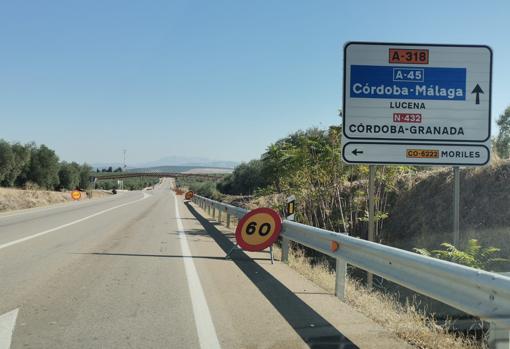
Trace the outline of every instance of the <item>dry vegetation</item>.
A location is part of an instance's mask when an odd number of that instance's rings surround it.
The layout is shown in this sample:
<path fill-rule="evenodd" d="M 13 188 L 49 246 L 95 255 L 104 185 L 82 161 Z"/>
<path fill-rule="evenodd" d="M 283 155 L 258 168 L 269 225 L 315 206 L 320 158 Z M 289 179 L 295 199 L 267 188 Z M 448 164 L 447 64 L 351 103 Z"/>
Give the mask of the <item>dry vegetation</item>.
<path fill-rule="evenodd" d="M 0 212 L 30 208 L 50 205 L 59 203 L 63 203 L 72 201 L 69 192 L 62 192 L 28 189 L 24 190 L 20 189 L 6 188 L 0 188 Z M 94 198 L 104 197 L 110 195 L 110 194 L 100 191 L 93 191 L 92 196 Z M 88 198 L 86 193 L 82 193 L 82 197 L 84 200 Z"/>
<path fill-rule="evenodd" d="M 417 309 L 411 301 L 404 305 L 390 295 L 375 291 L 371 291 L 355 280 L 347 279 L 346 302 L 354 308 L 395 334 L 400 338 L 419 348 L 442 349 L 465 349 L 484 348 L 485 346 L 469 338 L 458 336 L 447 331 L 446 327 L 437 325 L 432 317 Z M 335 274 L 329 268 L 326 262 L 313 265 L 300 249 L 293 249 L 289 255 L 289 266 L 330 293 L 334 293 L 335 285 Z M 275 248 L 275 257 L 280 259 L 281 253 L 280 248 Z"/>

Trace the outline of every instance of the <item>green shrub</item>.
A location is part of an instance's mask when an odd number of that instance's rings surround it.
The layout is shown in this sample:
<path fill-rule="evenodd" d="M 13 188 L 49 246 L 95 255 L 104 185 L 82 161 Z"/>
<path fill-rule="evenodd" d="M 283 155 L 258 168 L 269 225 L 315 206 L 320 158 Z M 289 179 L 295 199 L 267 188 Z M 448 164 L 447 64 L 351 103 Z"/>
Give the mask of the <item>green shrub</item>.
<path fill-rule="evenodd" d="M 414 251 L 422 255 L 436 258 L 468 266 L 473 268 L 487 270 L 492 270 L 496 263 L 508 262 L 508 259 L 495 257 L 500 251 L 500 249 L 495 247 L 482 247 L 477 239 L 469 239 L 467 247 L 463 250 L 459 249 L 449 243 L 445 242 L 441 244 L 442 250 L 434 250 L 430 251 L 424 248 L 414 248 Z"/>

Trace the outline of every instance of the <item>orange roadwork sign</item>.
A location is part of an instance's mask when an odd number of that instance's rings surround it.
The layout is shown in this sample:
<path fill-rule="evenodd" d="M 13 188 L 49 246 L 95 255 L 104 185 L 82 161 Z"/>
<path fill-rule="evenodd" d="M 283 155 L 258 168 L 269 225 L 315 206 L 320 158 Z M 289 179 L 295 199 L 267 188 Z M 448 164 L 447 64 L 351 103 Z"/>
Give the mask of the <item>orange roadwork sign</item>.
<path fill-rule="evenodd" d="M 282 227 L 281 218 L 277 212 L 269 208 L 257 208 L 248 213 L 240 220 L 235 232 L 237 244 L 244 250 L 251 251 L 261 251 L 270 246 L 275 242 L 279 235 Z"/>
<path fill-rule="evenodd" d="M 185 198 L 186 200 L 190 200 L 192 199 L 194 195 L 193 191 L 189 191 L 185 193 Z"/>
<path fill-rule="evenodd" d="M 77 190 L 75 190 L 71 192 L 71 198 L 74 200 L 80 200 L 81 196 L 81 192 Z"/>

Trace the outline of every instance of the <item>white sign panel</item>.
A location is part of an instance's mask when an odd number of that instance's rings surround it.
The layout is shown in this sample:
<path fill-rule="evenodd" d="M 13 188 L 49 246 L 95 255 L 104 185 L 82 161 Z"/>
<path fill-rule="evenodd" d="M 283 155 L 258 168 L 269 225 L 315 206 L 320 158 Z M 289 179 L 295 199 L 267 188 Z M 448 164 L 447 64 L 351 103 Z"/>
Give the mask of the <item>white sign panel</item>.
<path fill-rule="evenodd" d="M 395 143 L 359 142 L 355 141 L 346 143 L 343 148 L 344 158 L 351 163 L 373 163 L 375 159 L 384 159 L 384 164 L 402 164 L 425 165 L 429 166 L 434 165 L 446 165 L 479 166 L 487 164 L 490 158 L 489 148 L 484 145 L 431 144 L 423 143 Z"/>
<path fill-rule="evenodd" d="M 486 46 L 437 45 L 350 42 L 344 47 L 344 69 L 343 146 L 353 150 L 357 147 L 361 152 L 345 152 L 343 158 L 348 163 L 394 163 L 440 165 L 452 164 L 473 166 L 486 164 L 490 157 L 489 145 L 491 132 L 490 112 L 491 100 L 492 50 Z M 435 144 L 434 150 L 439 152 L 423 153 L 431 158 L 408 157 L 409 144 L 413 145 L 421 143 Z M 456 145 L 455 149 L 466 146 L 466 151 L 454 151 L 455 157 L 441 155 L 450 154 L 448 144 Z M 470 155 L 473 148 L 479 149 L 474 158 Z M 418 150 L 432 148 L 419 145 Z M 387 147 L 382 147 L 386 144 L 393 144 Z"/>

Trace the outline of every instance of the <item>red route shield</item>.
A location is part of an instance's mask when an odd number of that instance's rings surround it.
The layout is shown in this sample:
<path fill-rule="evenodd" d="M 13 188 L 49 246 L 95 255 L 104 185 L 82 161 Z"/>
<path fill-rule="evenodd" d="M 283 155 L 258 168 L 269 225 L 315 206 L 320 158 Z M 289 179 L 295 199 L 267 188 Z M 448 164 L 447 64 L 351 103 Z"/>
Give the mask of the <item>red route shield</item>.
<path fill-rule="evenodd" d="M 237 244 L 244 250 L 249 251 L 261 251 L 272 245 L 275 242 L 279 235 L 282 227 L 282 221 L 280 215 L 275 211 L 269 208 L 258 208 L 251 211 L 241 218 L 235 232 Z"/>

